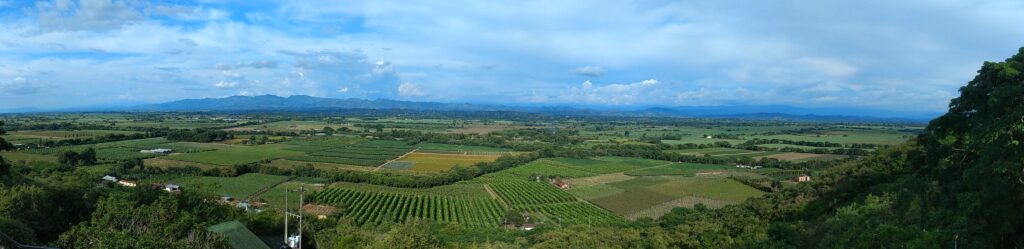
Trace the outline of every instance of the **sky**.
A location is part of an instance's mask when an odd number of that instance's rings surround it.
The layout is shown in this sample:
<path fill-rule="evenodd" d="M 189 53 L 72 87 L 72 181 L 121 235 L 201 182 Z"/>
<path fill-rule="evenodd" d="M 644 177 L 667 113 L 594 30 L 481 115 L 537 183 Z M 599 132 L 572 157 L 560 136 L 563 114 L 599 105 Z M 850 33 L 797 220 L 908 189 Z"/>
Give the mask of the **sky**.
<path fill-rule="evenodd" d="M 780 105 L 817 108 L 849 107 L 908 112 L 943 112 L 960 87 L 973 78 L 983 61 L 1003 61 L 1024 45 L 1024 1 L 871 1 L 521 1 L 266 1 L 262 0 L 134 1 L 34 1 L 0 0 L 0 109 L 135 105 L 184 99 L 264 94 L 493 104 L 627 107 L 648 106 Z"/>

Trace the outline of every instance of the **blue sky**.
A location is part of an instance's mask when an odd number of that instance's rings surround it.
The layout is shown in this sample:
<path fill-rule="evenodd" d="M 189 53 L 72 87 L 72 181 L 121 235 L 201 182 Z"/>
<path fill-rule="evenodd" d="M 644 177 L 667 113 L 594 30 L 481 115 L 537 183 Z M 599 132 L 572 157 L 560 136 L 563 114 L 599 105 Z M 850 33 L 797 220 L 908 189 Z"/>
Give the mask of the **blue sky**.
<path fill-rule="evenodd" d="M 238 1 L 28 1 L 0 0 L 0 109 L 144 104 L 192 98 L 271 94 L 331 97 L 534 105 L 645 106 L 782 105 L 805 107 L 851 107 L 914 112 L 941 112 L 984 61 L 1003 60 L 1024 45 L 1024 4 L 1020 1 L 456 1 L 264 1 L 260 0 Z"/>

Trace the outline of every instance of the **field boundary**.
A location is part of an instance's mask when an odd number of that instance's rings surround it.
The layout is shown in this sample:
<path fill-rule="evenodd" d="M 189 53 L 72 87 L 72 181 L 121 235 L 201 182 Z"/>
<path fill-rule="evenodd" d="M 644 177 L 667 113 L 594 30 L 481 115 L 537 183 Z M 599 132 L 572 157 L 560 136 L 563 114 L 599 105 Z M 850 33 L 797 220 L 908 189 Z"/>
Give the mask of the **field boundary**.
<path fill-rule="evenodd" d="M 249 196 L 244 200 L 248 202 L 250 200 L 257 198 L 261 195 L 273 188 L 277 186 L 286 182 L 290 181 L 295 178 L 295 176 L 291 176 L 287 178 L 272 185 L 270 185 L 259 190 Z"/>
<path fill-rule="evenodd" d="M 377 166 L 374 170 L 375 171 L 379 170 L 385 166 L 395 161 L 402 159 L 415 152 L 420 149 L 418 148 L 416 148 L 400 156 L 387 161 L 386 162 L 382 164 Z"/>

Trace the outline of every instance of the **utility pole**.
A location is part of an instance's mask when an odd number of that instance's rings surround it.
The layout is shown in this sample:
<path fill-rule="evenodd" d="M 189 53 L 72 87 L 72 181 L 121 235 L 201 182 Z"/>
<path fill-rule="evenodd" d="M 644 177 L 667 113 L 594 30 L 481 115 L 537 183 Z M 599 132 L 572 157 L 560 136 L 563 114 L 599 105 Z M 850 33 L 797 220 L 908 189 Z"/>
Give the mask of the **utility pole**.
<path fill-rule="evenodd" d="M 288 231 L 289 210 L 288 209 L 288 192 L 289 192 L 287 188 L 284 188 L 285 194 L 285 198 L 284 211 L 283 213 L 285 217 L 284 226 L 284 242 L 287 244 L 289 236 Z"/>
<path fill-rule="evenodd" d="M 299 216 L 299 223 L 298 227 L 299 237 L 298 249 L 302 249 L 302 231 L 303 233 L 302 226 L 303 217 L 301 214 L 301 209 L 304 203 L 304 186 L 300 185 L 299 193 L 300 195 L 300 204 L 297 212 Z"/>

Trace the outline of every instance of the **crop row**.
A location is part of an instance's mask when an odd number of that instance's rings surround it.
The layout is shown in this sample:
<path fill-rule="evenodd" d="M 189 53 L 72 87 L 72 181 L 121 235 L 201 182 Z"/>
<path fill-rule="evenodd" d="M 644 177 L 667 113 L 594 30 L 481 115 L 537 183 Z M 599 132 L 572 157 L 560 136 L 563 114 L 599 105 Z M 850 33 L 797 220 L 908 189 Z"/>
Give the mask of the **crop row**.
<path fill-rule="evenodd" d="M 624 221 L 622 218 L 605 210 L 588 203 L 580 201 L 574 201 L 574 202 L 547 204 L 527 206 L 523 206 L 522 209 L 530 212 L 537 212 L 545 214 L 549 218 L 561 224 L 590 224 L 599 225 L 620 223 Z"/>
<path fill-rule="evenodd" d="M 357 223 L 364 224 L 369 223 L 378 224 L 386 221 L 395 222 L 404 222 L 416 219 L 429 219 L 444 223 L 452 223 L 475 227 L 494 227 L 501 224 L 502 215 L 505 211 L 496 201 L 485 198 L 455 197 L 444 196 L 373 192 L 352 190 L 340 188 L 328 188 L 316 194 L 315 201 L 339 206 L 347 210 L 345 215 L 354 219 Z"/>
<path fill-rule="evenodd" d="M 331 163 L 352 165 L 363 166 L 376 166 L 381 164 L 385 162 L 385 160 L 362 159 L 354 158 L 335 157 L 317 156 L 295 156 L 291 157 L 287 157 L 286 159 L 295 161 L 316 162 Z"/>
<path fill-rule="evenodd" d="M 496 182 L 491 185 L 496 192 L 511 205 L 515 206 L 526 205 L 534 205 L 554 203 L 572 202 L 576 201 L 575 197 L 561 190 L 546 182 L 517 181 L 506 181 Z"/>

